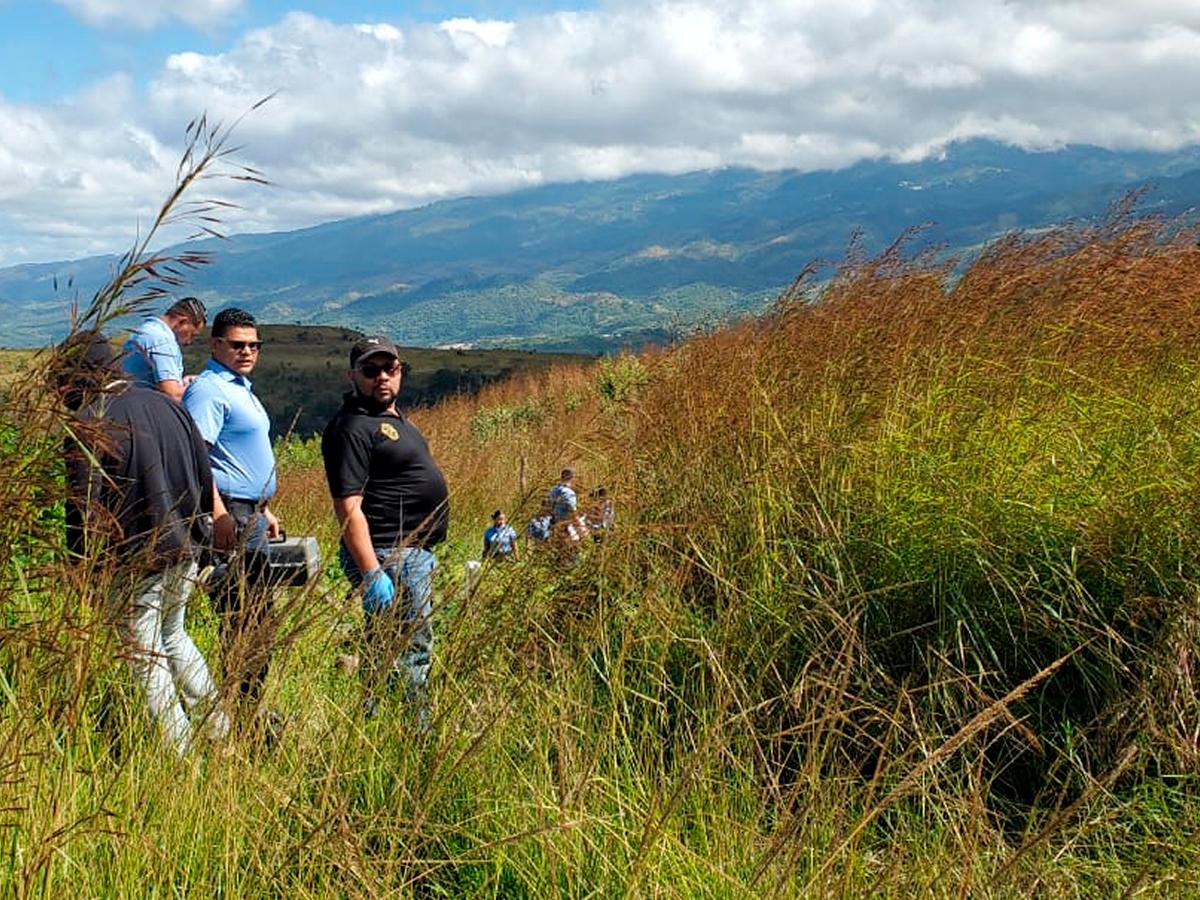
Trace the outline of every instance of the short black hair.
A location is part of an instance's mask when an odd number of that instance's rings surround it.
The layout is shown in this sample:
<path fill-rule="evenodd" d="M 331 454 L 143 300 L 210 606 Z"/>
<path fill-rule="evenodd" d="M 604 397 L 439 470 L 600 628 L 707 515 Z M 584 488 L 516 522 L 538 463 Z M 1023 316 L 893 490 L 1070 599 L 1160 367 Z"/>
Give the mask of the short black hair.
<path fill-rule="evenodd" d="M 234 307 L 229 307 L 222 310 L 214 317 L 211 330 L 211 337 L 216 338 L 223 337 L 228 329 L 243 327 L 258 327 L 256 318 L 246 310 Z"/>
<path fill-rule="evenodd" d="M 204 303 L 197 298 L 189 296 L 175 301 L 166 311 L 166 315 L 175 315 L 187 318 L 201 328 L 206 322 L 207 312 Z"/>
<path fill-rule="evenodd" d="M 491 519 L 494 521 L 498 519 L 503 513 L 502 509 L 496 509 L 491 515 Z"/>

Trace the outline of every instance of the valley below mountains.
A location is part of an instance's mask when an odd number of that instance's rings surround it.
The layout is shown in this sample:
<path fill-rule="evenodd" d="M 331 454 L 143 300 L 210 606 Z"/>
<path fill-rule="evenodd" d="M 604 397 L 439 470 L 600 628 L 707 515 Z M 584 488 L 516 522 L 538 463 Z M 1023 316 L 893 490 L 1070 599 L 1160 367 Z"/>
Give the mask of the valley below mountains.
<path fill-rule="evenodd" d="M 812 261 L 835 266 L 854 238 L 865 252 L 881 251 L 911 226 L 922 226 L 915 243 L 964 254 L 1007 232 L 1099 216 L 1131 191 L 1145 189 L 1138 206 L 1174 216 L 1192 208 L 1200 191 L 1200 148 L 1165 154 L 1071 147 L 1051 152 L 1030 152 L 982 140 L 952 144 L 942 155 L 913 163 L 866 161 L 842 170 L 805 173 L 727 169 L 680 175 L 637 175 L 613 181 L 549 185 L 497 196 L 458 199 L 393 213 L 338 221 L 289 232 L 238 235 L 191 245 L 213 253 L 213 263 L 195 273 L 188 288 L 214 308 L 231 303 L 248 308 L 264 322 L 334 326 L 387 333 L 401 343 L 432 347 L 490 347 L 595 352 L 662 340 L 703 325 L 761 311 Z M 0 268 L 0 345 L 39 346 L 61 337 L 72 300 L 84 303 L 109 275 L 115 256 Z"/>

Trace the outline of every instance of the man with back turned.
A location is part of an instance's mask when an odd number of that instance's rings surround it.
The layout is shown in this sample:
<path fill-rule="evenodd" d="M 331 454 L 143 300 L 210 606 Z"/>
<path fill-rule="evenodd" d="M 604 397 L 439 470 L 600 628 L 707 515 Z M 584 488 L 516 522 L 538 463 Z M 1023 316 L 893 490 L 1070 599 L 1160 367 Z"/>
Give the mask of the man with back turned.
<path fill-rule="evenodd" d="M 147 317 L 130 335 L 124 346 L 123 367 L 129 379 L 137 385 L 158 390 L 177 402 L 181 401 L 185 390 L 193 377 L 184 375 L 184 365 L 181 347 L 188 345 L 207 322 L 205 305 L 196 297 L 185 297 L 176 301 L 161 315 Z"/>
<path fill-rule="evenodd" d="M 217 691 L 205 661 L 185 629 L 186 606 L 196 581 L 198 551 L 213 504 L 212 481 L 205 444 L 188 414 L 162 392 L 132 385 L 121 376 L 119 362 L 107 340 L 93 331 L 73 336 L 63 349 L 65 369 L 58 374 L 57 386 L 66 406 L 76 414 L 65 449 L 68 494 L 66 512 L 68 546 L 76 560 L 101 572 L 109 562 L 118 582 L 107 606 L 133 671 L 144 690 L 149 711 L 176 752 L 183 754 L 192 744 L 191 711 L 202 710 L 207 716 L 207 733 L 218 738 L 228 732 L 228 718 L 216 705 Z"/>

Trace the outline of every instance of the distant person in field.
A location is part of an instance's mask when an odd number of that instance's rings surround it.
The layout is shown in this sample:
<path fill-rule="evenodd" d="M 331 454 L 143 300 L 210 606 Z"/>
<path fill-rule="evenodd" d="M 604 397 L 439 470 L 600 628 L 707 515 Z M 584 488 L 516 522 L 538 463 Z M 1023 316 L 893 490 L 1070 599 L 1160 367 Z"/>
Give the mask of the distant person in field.
<path fill-rule="evenodd" d="M 591 533 L 593 540 L 598 542 L 602 540 L 604 535 L 612 531 L 615 520 L 615 509 L 613 501 L 608 495 L 607 489 L 603 486 L 598 486 L 589 493 L 590 504 L 583 517 Z"/>
<path fill-rule="evenodd" d="M 349 351 L 349 392 L 344 395 L 343 405 L 324 430 L 321 449 L 336 518 L 342 530 L 340 562 L 352 586 L 361 587 L 366 649 L 364 714 L 375 715 L 380 685 L 401 676 L 421 733 L 428 728 L 427 681 L 433 650 L 432 582 L 436 561 L 433 549 L 446 538 L 449 513 L 446 481 L 419 429 L 396 407 L 403 369 L 395 344 L 384 336 L 360 339 Z"/>
<path fill-rule="evenodd" d="M 189 345 L 206 323 L 206 310 L 204 304 L 196 297 L 185 297 L 175 302 L 161 315 L 147 317 L 130 336 L 124 344 L 124 369 L 130 379 L 138 385 L 159 390 L 177 402 L 181 402 L 185 389 L 192 378 L 184 375 L 184 366 L 181 347 Z"/>
<path fill-rule="evenodd" d="M 537 514 L 531 518 L 525 529 L 524 534 L 526 541 L 537 543 L 548 541 L 551 535 L 551 519 L 550 505 L 548 499 L 544 499 Z"/>
<path fill-rule="evenodd" d="M 555 524 L 568 521 L 574 517 L 577 507 L 577 495 L 574 487 L 575 471 L 569 467 L 564 467 L 561 472 L 559 481 L 551 489 L 547 498 L 552 519 Z"/>
<path fill-rule="evenodd" d="M 212 546 L 219 551 L 233 551 L 227 570 L 210 587 L 210 595 L 219 614 L 224 675 L 238 678 L 243 717 L 257 710 L 275 638 L 272 592 L 266 578 L 268 540 L 280 536 L 280 524 L 268 505 L 276 490 L 276 467 L 270 436 L 270 417 L 254 392 L 250 377 L 257 364 L 263 344 L 253 315 L 239 308 L 225 308 L 214 317 L 210 339 L 211 359 L 184 394 L 183 406 L 192 417 L 207 446 L 216 489 Z M 267 712 L 264 727 L 278 728 L 279 715 Z"/>
<path fill-rule="evenodd" d="M 496 509 L 491 516 L 492 524 L 485 531 L 483 537 L 483 557 L 515 561 L 519 558 L 519 554 L 516 531 L 507 522 L 506 514 L 500 509 Z"/>
<path fill-rule="evenodd" d="M 114 563 L 119 569 L 121 589 L 112 597 L 111 612 L 136 678 L 144 688 L 148 709 L 178 753 L 187 751 L 193 734 L 188 709 L 207 709 L 209 735 L 218 739 L 228 732 L 228 717 L 216 707 L 217 691 L 203 657 L 184 628 L 187 602 L 195 584 L 198 552 L 213 505 L 212 480 L 205 443 L 186 411 L 160 392 L 132 385 L 121 377 L 120 365 L 108 341 L 95 332 L 80 335 L 67 346 L 68 367 L 57 383 L 66 405 L 76 413 L 76 424 L 66 446 L 68 498 L 66 517 L 69 550 L 80 559 Z"/>
<path fill-rule="evenodd" d="M 566 560 L 573 561 L 577 552 L 578 544 L 587 536 L 588 530 L 587 525 L 578 511 L 578 499 L 574 488 L 575 470 L 566 466 L 561 472 L 559 481 L 549 492 L 545 501 L 550 511 L 551 537 Z"/>

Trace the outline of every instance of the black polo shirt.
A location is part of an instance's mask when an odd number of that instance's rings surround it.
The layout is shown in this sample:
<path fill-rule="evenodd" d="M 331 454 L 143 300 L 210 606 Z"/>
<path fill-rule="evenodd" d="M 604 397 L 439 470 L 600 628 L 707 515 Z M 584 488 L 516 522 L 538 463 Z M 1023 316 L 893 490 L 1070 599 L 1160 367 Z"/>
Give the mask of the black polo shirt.
<path fill-rule="evenodd" d="M 449 515 L 447 486 L 443 475 L 430 453 L 426 440 L 417 428 L 393 407 L 379 411 L 358 395 L 346 394 L 340 410 L 325 428 L 322 438 L 322 451 L 327 480 L 333 498 L 362 495 L 362 510 L 369 525 L 373 546 L 391 547 L 403 542 L 406 546 L 433 547 L 445 538 Z"/>
<path fill-rule="evenodd" d="M 103 537 L 124 561 L 135 557 L 150 570 L 159 570 L 192 554 L 200 533 L 199 519 L 212 513 L 212 477 L 206 446 L 191 418 L 181 406 L 155 389 L 128 387 L 122 392 L 105 396 L 79 413 L 73 431 L 77 439 L 68 439 L 65 449 L 68 487 L 67 523 L 69 548 L 80 554 L 99 549 L 84 536 Z"/>

